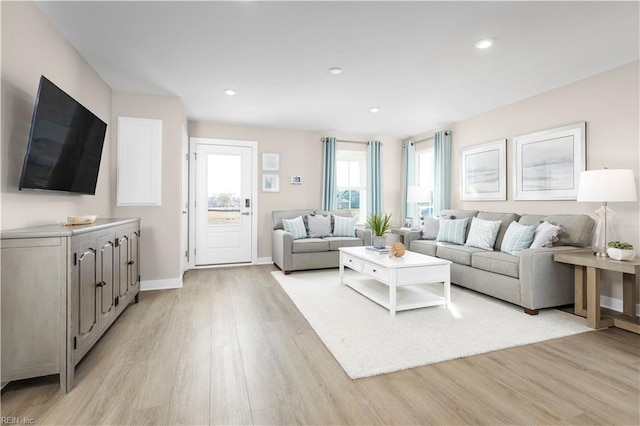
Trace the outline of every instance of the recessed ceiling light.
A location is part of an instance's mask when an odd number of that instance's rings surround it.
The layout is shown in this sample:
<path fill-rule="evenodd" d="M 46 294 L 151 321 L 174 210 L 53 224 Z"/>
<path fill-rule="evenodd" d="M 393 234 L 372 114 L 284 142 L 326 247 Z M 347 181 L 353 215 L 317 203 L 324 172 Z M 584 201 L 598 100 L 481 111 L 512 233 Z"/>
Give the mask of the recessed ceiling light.
<path fill-rule="evenodd" d="M 341 68 L 337 67 L 331 67 L 333 68 L 329 68 L 328 72 L 331 74 L 336 75 L 338 75 L 342 73 L 343 71 Z"/>
<path fill-rule="evenodd" d="M 486 49 L 490 47 L 494 44 L 494 41 L 491 39 L 485 39 L 478 41 L 475 45 L 476 48 L 481 49 Z"/>
<path fill-rule="evenodd" d="M 236 91 L 232 89 L 226 89 L 224 92 L 225 94 L 229 96 L 233 96 L 236 95 Z"/>
<path fill-rule="evenodd" d="M 380 111 L 380 108 L 378 107 L 372 107 L 368 110 L 372 113 L 376 113 Z"/>

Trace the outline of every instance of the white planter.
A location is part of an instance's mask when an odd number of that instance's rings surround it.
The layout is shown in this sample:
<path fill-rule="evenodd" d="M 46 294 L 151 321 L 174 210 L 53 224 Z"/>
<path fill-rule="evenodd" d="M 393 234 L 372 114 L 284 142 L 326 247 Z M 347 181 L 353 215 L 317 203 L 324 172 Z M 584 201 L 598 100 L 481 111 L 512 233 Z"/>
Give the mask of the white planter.
<path fill-rule="evenodd" d="M 610 258 L 617 260 L 622 260 L 627 261 L 633 259 L 635 256 L 635 250 L 633 249 L 629 250 L 625 250 L 621 249 L 608 247 L 607 249 L 607 253 Z"/>
<path fill-rule="evenodd" d="M 373 247 L 378 248 L 384 248 L 386 245 L 386 236 L 373 236 L 372 239 L 372 243 Z"/>

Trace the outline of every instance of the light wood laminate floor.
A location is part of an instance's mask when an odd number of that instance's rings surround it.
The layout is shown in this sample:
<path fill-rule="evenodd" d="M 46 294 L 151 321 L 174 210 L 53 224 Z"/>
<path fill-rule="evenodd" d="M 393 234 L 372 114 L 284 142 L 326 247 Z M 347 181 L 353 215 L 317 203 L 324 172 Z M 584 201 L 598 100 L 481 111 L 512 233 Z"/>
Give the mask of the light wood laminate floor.
<path fill-rule="evenodd" d="M 130 305 L 76 369 L 76 385 L 70 394 L 59 394 L 57 376 L 10 383 L 2 392 L 1 415 L 32 419 L 38 424 L 482 424 L 640 424 L 640 336 L 618 329 L 598 331 L 358 380 L 350 380 L 270 274 L 275 267 L 268 265 L 188 271 L 184 280 L 184 289 L 142 292 L 139 305 Z"/>

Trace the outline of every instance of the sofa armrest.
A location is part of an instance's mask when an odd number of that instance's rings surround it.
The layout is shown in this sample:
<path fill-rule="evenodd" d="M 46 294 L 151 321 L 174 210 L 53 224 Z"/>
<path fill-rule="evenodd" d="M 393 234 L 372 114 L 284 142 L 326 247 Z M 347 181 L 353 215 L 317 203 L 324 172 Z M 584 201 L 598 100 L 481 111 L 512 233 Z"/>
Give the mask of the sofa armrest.
<path fill-rule="evenodd" d="M 363 241 L 363 245 L 366 246 L 371 246 L 372 244 L 372 239 L 371 230 L 369 229 L 356 227 L 356 237 L 362 239 Z"/>
<path fill-rule="evenodd" d="M 411 231 L 404 232 L 404 236 L 403 234 L 404 239 L 403 243 L 407 249 L 409 249 L 411 242 L 411 241 L 420 239 L 421 237 L 421 233 L 422 232 L 413 230 Z"/>
<path fill-rule="evenodd" d="M 521 306 L 531 309 L 536 309 L 554 306 L 561 304 L 569 304 L 574 302 L 574 266 L 553 261 L 554 254 L 560 252 L 583 250 L 585 249 L 567 246 L 556 246 L 558 247 L 526 249 L 520 253 L 519 268 L 519 276 L 521 289 Z"/>
<path fill-rule="evenodd" d="M 272 230 L 272 261 L 283 271 L 290 271 L 293 269 L 292 254 L 292 237 L 289 232 L 279 229 Z"/>

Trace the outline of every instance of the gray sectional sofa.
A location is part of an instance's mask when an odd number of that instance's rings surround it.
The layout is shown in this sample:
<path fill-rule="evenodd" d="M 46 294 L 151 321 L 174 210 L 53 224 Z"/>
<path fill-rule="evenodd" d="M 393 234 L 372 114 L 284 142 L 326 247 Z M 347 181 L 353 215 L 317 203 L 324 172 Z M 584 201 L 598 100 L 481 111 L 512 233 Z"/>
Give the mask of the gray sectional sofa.
<path fill-rule="evenodd" d="M 291 234 L 284 230 L 282 219 L 293 219 L 299 216 L 304 217 L 308 214 L 329 214 L 348 217 L 353 216 L 349 210 L 342 210 L 330 212 L 310 209 L 303 209 L 299 210 L 272 211 L 272 259 L 275 265 L 287 274 L 299 270 L 332 268 L 339 267 L 339 247 L 346 247 L 371 245 L 371 234 L 370 230 L 356 228 L 354 237 L 334 237 L 293 239 Z"/>
<path fill-rule="evenodd" d="M 528 314 L 538 314 L 538 309 L 574 303 L 574 269 L 570 265 L 554 262 L 553 257 L 554 253 L 583 249 L 590 244 L 591 234 L 595 224 L 593 219 L 586 215 L 520 215 L 513 213 L 499 213 L 464 210 L 445 210 L 440 214 L 459 219 L 476 217 L 480 219 L 495 221 L 502 220 L 493 251 L 462 245 L 423 239 L 421 231 L 415 231 L 405 234 L 404 241 L 409 250 L 428 255 L 451 260 L 451 282 L 523 307 Z M 562 225 L 563 229 L 553 247 L 525 249 L 517 257 L 500 251 L 504 236 L 509 225 L 513 220 L 525 225 L 533 225 L 545 221 L 558 225 Z"/>

